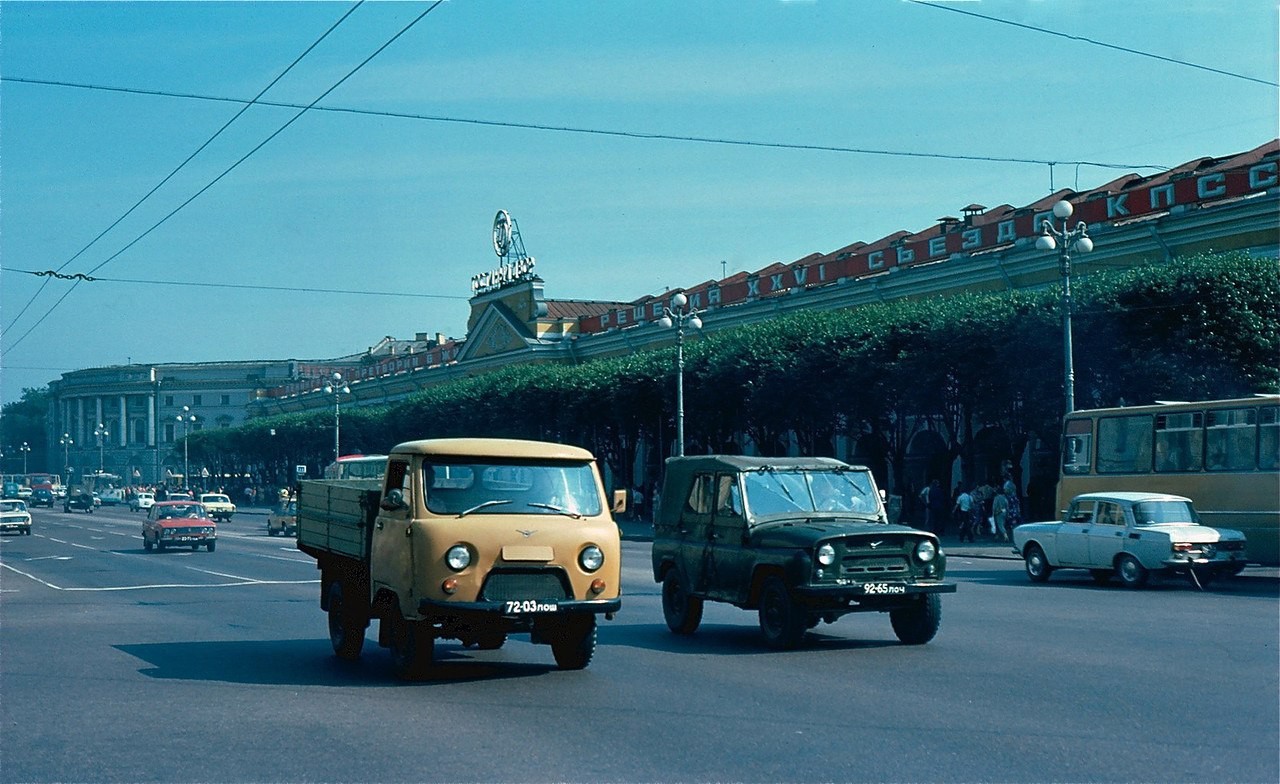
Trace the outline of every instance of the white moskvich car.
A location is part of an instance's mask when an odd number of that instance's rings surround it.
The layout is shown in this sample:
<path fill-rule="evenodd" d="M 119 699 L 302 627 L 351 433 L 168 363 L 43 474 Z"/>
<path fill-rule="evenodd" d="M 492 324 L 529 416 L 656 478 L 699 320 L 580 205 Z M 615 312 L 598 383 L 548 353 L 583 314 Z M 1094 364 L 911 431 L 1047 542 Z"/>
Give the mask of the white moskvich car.
<path fill-rule="evenodd" d="M 1189 498 L 1165 494 L 1137 492 L 1085 493 L 1073 498 L 1062 521 L 1023 524 L 1013 530 L 1014 551 L 1024 558 L 1027 575 L 1034 582 L 1044 582 L 1058 568 L 1088 569 L 1097 583 L 1104 584 L 1116 574 L 1127 587 L 1142 587 L 1152 574 L 1182 574 L 1200 586 L 1223 574 L 1237 575 L 1246 565 L 1246 538 L 1240 531 L 1202 526 Z"/>

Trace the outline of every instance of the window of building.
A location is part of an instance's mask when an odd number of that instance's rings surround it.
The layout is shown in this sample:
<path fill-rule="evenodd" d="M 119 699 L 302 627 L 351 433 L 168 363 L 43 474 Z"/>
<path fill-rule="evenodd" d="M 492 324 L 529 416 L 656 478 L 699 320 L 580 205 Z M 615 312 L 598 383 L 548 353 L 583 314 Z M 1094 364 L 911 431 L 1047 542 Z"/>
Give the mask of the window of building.
<path fill-rule="evenodd" d="M 171 395 L 165 395 L 164 398 L 164 405 L 167 407 L 174 407 L 174 397 Z"/>
<path fill-rule="evenodd" d="M 164 442 L 173 442 L 175 439 L 175 424 L 166 424 L 164 427 Z"/>
<path fill-rule="evenodd" d="M 230 394 L 222 394 L 220 400 L 221 405 L 226 406 L 231 404 L 231 398 Z"/>
<path fill-rule="evenodd" d="M 202 406 L 202 395 L 192 395 L 192 406 Z"/>

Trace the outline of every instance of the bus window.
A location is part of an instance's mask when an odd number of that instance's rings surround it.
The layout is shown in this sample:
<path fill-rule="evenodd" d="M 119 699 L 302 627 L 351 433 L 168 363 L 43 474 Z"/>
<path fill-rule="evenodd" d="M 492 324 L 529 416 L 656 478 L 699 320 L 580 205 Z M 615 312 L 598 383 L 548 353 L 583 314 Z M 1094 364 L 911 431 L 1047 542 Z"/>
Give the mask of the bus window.
<path fill-rule="evenodd" d="M 1068 474 L 1081 474 L 1090 472 L 1091 435 L 1085 434 L 1083 435 L 1069 435 L 1064 438 L 1064 445 L 1062 471 Z"/>
<path fill-rule="evenodd" d="M 1274 406 L 1264 406 L 1259 411 L 1259 469 L 1273 471 L 1280 469 L 1280 417 L 1280 407 Z"/>
<path fill-rule="evenodd" d="M 1177 472 L 1198 471 L 1202 469 L 1203 443 L 1204 439 L 1203 426 L 1204 412 L 1195 411 L 1157 416 L 1155 428 L 1155 472 Z"/>
<path fill-rule="evenodd" d="M 1255 409 L 1222 409 L 1206 411 L 1206 469 L 1211 471 L 1252 470 L 1255 466 L 1257 451 L 1257 434 L 1256 413 Z"/>
<path fill-rule="evenodd" d="M 1152 459 L 1152 419 L 1149 415 L 1102 417 L 1098 422 L 1098 441 L 1097 472 L 1102 473 L 1146 473 L 1151 471 Z"/>

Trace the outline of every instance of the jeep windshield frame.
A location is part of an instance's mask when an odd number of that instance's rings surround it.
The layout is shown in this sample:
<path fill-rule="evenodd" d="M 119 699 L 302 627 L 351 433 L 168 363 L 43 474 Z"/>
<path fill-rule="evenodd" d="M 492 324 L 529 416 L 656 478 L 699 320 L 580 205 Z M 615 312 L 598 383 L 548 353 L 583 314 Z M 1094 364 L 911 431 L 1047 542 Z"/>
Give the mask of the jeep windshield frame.
<path fill-rule="evenodd" d="M 476 460 L 428 460 L 423 462 L 423 483 L 427 510 L 434 514 L 460 517 L 519 514 L 525 515 L 561 516 L 572 520 L 603 514 L 604 506 L 592 463 L 572 461 L 510 461 L 488 458 Z"/>
<path fill-rule="evenodd" d="M 742 471 L 742 478 L 748 518 L 756 520 L 768 520 L 778 518 L 828 519 L 842 517 L 881 520 L 881 503 L 869 470 L 844 466 L 825 468 L 763 466 Z"/>

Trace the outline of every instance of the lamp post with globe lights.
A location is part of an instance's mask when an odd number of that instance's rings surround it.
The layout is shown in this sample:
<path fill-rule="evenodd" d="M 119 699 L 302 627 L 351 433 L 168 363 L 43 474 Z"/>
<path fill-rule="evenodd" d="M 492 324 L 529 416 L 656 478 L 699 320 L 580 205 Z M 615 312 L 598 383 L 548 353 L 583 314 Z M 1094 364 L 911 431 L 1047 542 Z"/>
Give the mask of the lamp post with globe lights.
<path fill-rule="evenodd" d="M 677 334 L 676 427 L 676 456 L 684 456 L 684 446 L 683 353 L 684 329 L 686 324 L 695 329 L 702 329 L 702 322 L 699 316 L 703 311 L 688 306 L 688 298 L 684 293 L 678 292 L 671 299 L 671 304 L 663 309 L 664 314 L 657 323 L 665 330 L 675 326 Z"/>
<path fill-rule="evenodd" d="M 1085 253 L 1093 251 L 1093 242 L 1087 232 L 1087 225 L 1083 222 L 1078 222 L 1074 228 L 1068 229 L 1067 219 L 1073 214 L 1073 206 L 1063 199 L 1053 205 L 1052 214 L 1061 221 L 1061 229 L 1056 228 L 1051 220 L 1042 220 L 1041 234 L 1036 243 L 1036 248 L 1040 250 L 1058 250 L 1060 273 L 1063 279 L 1062 302 L 1065 408 L 1067 414 L 1074 410 L 1074 377 L 1072 335 L 1072 305 L 1070 281 L 1072 252 Z"/>
<path fill-rule="evenodd" d="M 343 377 L 340 372 L 334 371 L 324 389 L 325 393 L 334 395 L 334 462 L 336 463 L 340 456 L 340 402 L 342 394 L 351 394 L 349 386 L 343 382 Z"/>
<path fill-rule="evenodd" d="M 70 478 L 71 468 L 69 464 L 69 447 L 75 443 L 69 433 L 64 433 L 59 440 L 59 445 L 63 446 L 64 454 L 64 470 L 65 476 L 64 485 L 70 485 Z"/>
<path fill-rule="evenodd" d="M 105 473 L 105 439 L 109 437 L 109 432 L 104 424 L 98 422 L 93 433 L 97 440 L 100 456 L 100 460 L 99 473 Z"/>
<path fill-rule="evenodd" d="M 183 488 L 184 490 L 190 487 L 189 474 L 189 435 L 191 427 L 197 420 L 197 416 L 190 413 L 190 407 L 184 405 L 182 408 L 182 413 L 176 416 L 176 421 L 182 424 L 184 428 L 183 438 L 184 454 Z"/>

